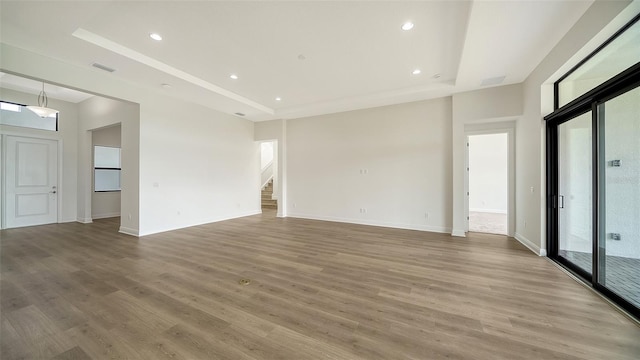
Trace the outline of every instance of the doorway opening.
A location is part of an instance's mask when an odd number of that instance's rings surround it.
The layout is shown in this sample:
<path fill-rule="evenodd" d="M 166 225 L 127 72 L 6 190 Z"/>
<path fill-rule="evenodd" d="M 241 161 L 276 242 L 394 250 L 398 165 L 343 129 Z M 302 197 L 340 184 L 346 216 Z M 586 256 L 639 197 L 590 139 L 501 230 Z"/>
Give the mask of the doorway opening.
<path fill-rule="evenodd" d="M 274 141 L 264 141 L 260 143 L 260 177 L 261 207 L 263 214 L 271 215 L 275 217 L 278 209 L 278 170 L 277 141 L 273 140 Z"/>
<path fill-rule="evenodd" d="M 120 228 L 121 204 L 121 161 L 122 157 L 121 148 L 121 123 L 97 129 L 90 130 L 92 142 L 91 151 L 92 151 L 91 158 L 92 163 L 91 170 L 91 217 L 93 220 L 100 219 L 104 222 L 113 224 L 114 229 Z"/>
<path fill-rule="evenodd" d="M 468 177 L 469 181 L 468 192 L 468 231 L 504 235 L 508 235 L 508 196 L 509 191 L 508 178 L 508 133 L 496 133 L 492 134 L 468 135 Z"/>

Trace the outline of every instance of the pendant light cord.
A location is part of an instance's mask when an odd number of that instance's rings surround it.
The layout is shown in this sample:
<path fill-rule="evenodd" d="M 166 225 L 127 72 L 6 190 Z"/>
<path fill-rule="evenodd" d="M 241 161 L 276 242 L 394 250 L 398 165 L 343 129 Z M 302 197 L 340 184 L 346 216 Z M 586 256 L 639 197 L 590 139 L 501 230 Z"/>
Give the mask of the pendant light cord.
<path fill-rule="evenodd" d="M 47 107 L 48 103 L 48 99 L 46 94 L 44 90 L 44 82 L 42 82 L 42 90 L 38 96 L 38 106 L 43 107 Z"/>

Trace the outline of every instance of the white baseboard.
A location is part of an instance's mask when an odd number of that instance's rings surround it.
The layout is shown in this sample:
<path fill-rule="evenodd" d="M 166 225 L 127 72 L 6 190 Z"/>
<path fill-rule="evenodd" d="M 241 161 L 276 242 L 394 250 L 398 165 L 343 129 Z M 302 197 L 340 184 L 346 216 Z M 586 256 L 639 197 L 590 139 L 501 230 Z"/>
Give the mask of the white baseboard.
<path fill-rule="evenodd" d="M 75 221 L 85 224 L 93 223 L 92 222 L 92 218 L 79 218 Z"/>
<path fill-rule="evenodd" d="M 92 214 L 92 218 L 95 219 L 99 219 L 116 217 L 120 217 L 120 213 L 118 212 L 116 213 L 112 213 L 100 214 L 98 215 Z"/>
<path fill-rule="evenodd" d="M 517 240 L 537 255 L 540 256 L 546 256 L 547 254 L 546 249 L 543 249 L 538 246 L 522 235 L 516 232 L 514 238 Z"/>
<path fill-rule="evenodd" d="M 159 233 L 181 229 L 196 226 L 212 223 L 228 220 L 249 216 L 258 215 L 262 213 L 262 209 L 257 209 L 259 210 L 254 210 L 235 214 L 231 216 L 228 216 L 209 220 L 195 223 L 188 224 L 183 226 L 176 226 L 159 230 L 153 231 L 139 232 L 137 236 L 145 236 Z"/>
<path fill-rule="evenodd" d="M 139 232 L 138 230 L 124 227 L 121 226 L 119 229 L 119 232 L 124 234 L 138 237 L 139 236 Z"/>
<path fill-rule="evenodd" d="M 389 223 L 363 219 L 345 218 L 326 216 L 321 216 L 297 213 L 288 213 L 286 217 L 325 221 L 345 223 L 363 225 L 384 227 L 401 229 L 423 231 L 441 233 L 447 233 L 451 232 L 451 228 L 434 226 L 413 224 L 393 223 Z"/>
<path fill-rule="evenodd" d="M 472 212 L 492 213 L 503 214 L 507 214 L 507 212 L 506 210 L 496 209 L 488 209 L 474 208 L 470 208 L 469 211 Z"/>
<path fill-rule="evenodd" d="M 451 236 L 460 237 L 466 237 L 466 234 L 464 230 L 454 230 L 451 232 Z"/>

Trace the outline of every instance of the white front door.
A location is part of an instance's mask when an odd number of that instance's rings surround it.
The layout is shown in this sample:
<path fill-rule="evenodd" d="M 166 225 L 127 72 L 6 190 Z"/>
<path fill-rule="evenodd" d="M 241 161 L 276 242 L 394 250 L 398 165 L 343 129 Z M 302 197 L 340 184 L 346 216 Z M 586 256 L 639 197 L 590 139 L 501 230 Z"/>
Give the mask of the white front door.
<path fill-rule="evenodd" d="M 58 159 L 58 146 L 57 141 L 51 140 L 11 136 L 6 136 L 5 177 L 5 228 L 20 227 L 53 223 L 57 223 L 58 195 L 57 183 Z"/>

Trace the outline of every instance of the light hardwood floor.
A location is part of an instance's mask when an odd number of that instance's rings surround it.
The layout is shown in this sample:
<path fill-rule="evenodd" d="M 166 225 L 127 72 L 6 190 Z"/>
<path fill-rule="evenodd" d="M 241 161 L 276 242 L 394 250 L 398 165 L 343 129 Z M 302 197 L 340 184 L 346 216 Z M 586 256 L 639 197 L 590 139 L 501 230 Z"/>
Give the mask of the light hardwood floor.
<path fill-rule="evenodd" d="M 1 231 L 1 358 L 7 359 L 444 359 L 640 359 L 640 329 L 587 289 L 574 281 L 544 258 L 537 257 L 514 240 L 503 236 L 475 234 L 467 238 L 453 238 L 449 235 L 297 219 L 278 219 L 269 214 L 232 220 L 139 238 L 117 234 L 118 223 L 111 218 L 90 224 L 70 223 Z M 250 279 L 250 285 L 239 285 L 239 279 Z"/>

